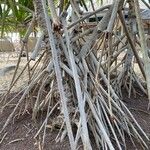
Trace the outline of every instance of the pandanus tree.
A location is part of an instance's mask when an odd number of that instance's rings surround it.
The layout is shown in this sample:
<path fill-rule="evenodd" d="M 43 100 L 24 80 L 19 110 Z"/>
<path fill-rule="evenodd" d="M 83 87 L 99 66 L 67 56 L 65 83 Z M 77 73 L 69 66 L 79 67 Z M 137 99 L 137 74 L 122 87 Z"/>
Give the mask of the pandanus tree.
<path fill-rule="evenodd" d="M 144 35 L 143 27 L 141 22 L 140 13 L 139 2 L 135 0 L 134 1 L 126 0 L 115 0 L 112 4 L 100 6 L 96 10 L 94 7 L 94 2 L 90 0 L 90 4 L 94 10 L 84 14 L 80 8 L 81 4 L 88 12 L 87 1 L 83 0 L 62 0 L 58 1 L 48 0 L 33 0 L 34 10 L 31 23 L 22 41 L 22 47 L 16 68 L 11 82 L 10 87 L 1 100 L 2 110 L 6 108 L 21 92 L 21 97 L 14 108 L 1 130 L 2 133 L 24 101 L 26 101 L 26 105 L 19 111 L 21 115 L 32 106 L 32 119 L 36 122 L 38 113 L 42 110 L 47 110 L 47 114 L 44 120 L 36 134 L 35 139 L 39 134 L 43 134 L 42 144 L 44 145 L 44 141 L 46 132 L 46 127 L 50 120 L 60 125 L 60 131 L 56 140 L 62 140 L 67 134 L 69 139 L 71 149 L 74 150 L 78 148 L 79 142 L 82 142 L 84 150 L 93 150 L 91 136 L 95 139 L 95 144 L 98 149 L 108 149 L 113 150 L 117 147 L 119 150 L 126 148 L 126 144 L 125 135 L 128 135 L 134 145 L 135 138 L 144 148 L 148 148 L 146 143 L 149 139 L 122 100 L 123 87 L 129 92 L 129 98 L 132 92 L 136 93 L 135 82 L 141 91 L 150 96 L 150 69 L 148 53 Z M 38 26 L 41 30 L 41 34 L 31 55 L 29 55 L 26 44 L 33 27 L 35 20 L 38 22 Z M 26 69 L 28 72 L 28 83 L 23 90 L 20 90 L 11 101 L 7 102 L 7 98 L 13 87 Z M 25 48 L 27 52 L 27 62 L 21 72 L 17 74 L 18 69 L 21 59 L 21 53 Z M 92 16 L 96 16 L 103 11 L 103 16 L 101 20 L 96 19 L 94 27 L 90 27 L 86 20 Z M 141 49 L 143 53 L 143 58 L 140 57 L 137 51 L 137 43 L 140 43 Z M 124 7 L 128 4 L 129 8 L 127 21 L 123 15 L 125 11 Z M 138 76 L 134 66 L 135 62 L 138 65 L 142 78 Z M 45 50 L 41 49 L 41 42 L 45 42 Z M 121 35 L 118 35 L 118 29 L 123 28 Z M 136 21 L 139 30 L 134 31 Z M 71 22 L 69 22 L 69 14 L 71 14 Z M 75 126 L 76 132 L 72 131 Z M 31 67 L 30 63 L 35 62 Z M 57 116 L 55 113 L 57 109 Z M 137 38 L 139 35 L 139 41 Z"/>

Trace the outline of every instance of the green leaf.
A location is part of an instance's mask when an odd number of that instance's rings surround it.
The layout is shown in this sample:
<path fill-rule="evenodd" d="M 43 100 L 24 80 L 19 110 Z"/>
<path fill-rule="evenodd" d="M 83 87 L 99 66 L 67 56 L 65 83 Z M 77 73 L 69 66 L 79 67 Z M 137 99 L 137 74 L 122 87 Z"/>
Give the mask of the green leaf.
<path fill-rule="evenodd" d="M 16 1 L 14 0 L 8 0 L 13 13 L 13 14 L 16 18 L 17 20 L 18 14 L 18 9 L 17 11 Z"/>

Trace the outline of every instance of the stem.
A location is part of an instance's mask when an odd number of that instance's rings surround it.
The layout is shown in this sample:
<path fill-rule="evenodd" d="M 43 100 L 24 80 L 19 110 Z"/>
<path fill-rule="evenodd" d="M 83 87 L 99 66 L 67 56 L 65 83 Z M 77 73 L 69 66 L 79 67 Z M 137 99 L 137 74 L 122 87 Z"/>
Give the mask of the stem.
<path fill-rule="evenodd" d="M 111 5 L 108 5 L 104 6 L 93 12 L 92 12 L 89 14 L 85 16 L 84 16 L 80 19 L 79 19 L 75 22 L 71 24 L 66 28 L 69 29 L 71 28 L 82 21 L 83 21 L 91 16 L 95 15 L 96 13 L 100 13 L 99 12 L 104 10 L 105 9 L 109 9 Z"/>
<path fill-rule="evenodd" d="M 65 120 L 68 133 L 70 144 L 72 150 L 75 150 L 74 144 L 75 146 L 71 125 L 69 117 L 69 113 L 67 107 L 67 99 L 65 95 L 64 88 L 62 82 L 62 78 L 61 73 L 60 66 L 58 62 L 58 56 L 57 51 L 54 40 L 54 36 L 52 32 L 52 28 L 51 25 L 50 20 L 47 13 L 45 1 L 43 0 L 42 1 L 43 9 L 45 17 L 47 27 L 49 38 L 49 40 L 52 52 L 52 57 L 54 65 L 54 69 L 56 74 L 57 84 L 58 84 L 58 88 L 60 95 L 62 105 L 63 111 L 62 109 L 64 116 Z"/>
<path fill-rule="evenodd" d="M 145 73 L 146 78 L 147 82 L 148 97 L 149 99 L 148 109 L 150 109 L 150 63 L 148 55 L 148 49 L 146 45 L 146 43 L 144 31 L 143 24 L 141 19 L 140 12 L 139 2 L 136 0 L 134 0 L 135 9 L 137 24 L 138 24 L 138 28 L 140 37 L 140 41 L 143 54 L 143 58 Z"/>
<path fill-rule="evenodd" d="M 52 20 L 54 24 L 54 27 L 58 28 L 57 27 L 59 28 L 60 26 L 60 21 L 58 15 L 57 15 L 54 3 L 54 0 L 48 0 L 49 4 L 49 6 L 51 13 Z"/>
<path fill-rule="evenodd" d="M 146 78 L 145 73 L 143 66 L 143 64 L 142 64 L 140 59 L 138 55 L 135 47 L 131 37 L 129 31 L 127 27 L 123 16 L 121 10 L 118 11 L 121 22 L 123 26 L 128 40 L 130 44 L 132 50 L 134 54 L 140 69 L 142 73 L 144 78 Z"/>

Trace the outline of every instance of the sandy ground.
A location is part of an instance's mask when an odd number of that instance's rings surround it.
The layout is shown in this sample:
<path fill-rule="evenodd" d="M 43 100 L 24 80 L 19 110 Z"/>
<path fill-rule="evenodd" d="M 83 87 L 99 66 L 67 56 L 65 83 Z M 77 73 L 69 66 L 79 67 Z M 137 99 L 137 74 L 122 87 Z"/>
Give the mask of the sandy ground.
<path fill-rule="evenodd" d="M 0 144 L 0 150 L 40 150 L 40 145 L 39 141 L 42 137 L 42 136 L 34 140 L 34 136 L 38 130 L 37 124 L 36 126 L 32 121 L 30 112 L 20 116 L 19 118 L 15 117 L 14 118 L 12 122 L 8 125 L 2 134 L 0 134 L 0 141 L 3 140 Z M 150 111 L 145 110 L 147 109 L 148 100 L 145 96 L 141 94 L 139 97 L 137 94 L 137 97 L 131 96 L 131 98 L 128 98 L 128 93 L 124 91 L 123 96 L 123 100 L 124 102 L 130 110 L 138 122 L 149 137 L 150 137 Z M 56 143 L 55 139 L 58 133 L 59 129 L 55 129 L 51 132 L 49 128 L 47 128 L 47 132 L 45 140 L 45 145 L 43 150 L 70 150 L 69 142 L 67 137 L 61 142 Z M 0 129 L 1 129 L 6 120 L 6 119 L 10 113 L 13 109 L 13 105 L 12 107 L 7 107 L 4 111 L 4 113 L 0 114 L 1 121 L 0 122 Z M 139 143 L 135 142 L 136 146 L 135 148 L 127 136 L 126 140 L 127 146 L 127 150 L 142 150 L 142 149 Z M 94 145 L 92 142 L 93 150 L 97 150 Z M 43 120 L 40 117 L 38 123 L 39 123 Z M 79 149 L 79 150 L 83 150 L 83 149 L 82 145 Z M 148 145 L 150 150 L 150 143 L 147 142 Z M 19 95 L 16 99 L 16 102 L 19 98 Z M 12 96 L 14 95 L 9 95 Z"/>
<path fill-rule="evenodd" d="M 0 70 L 3 70 L 4 67 L 16 66 L 17 62 L 17 61 L 19 54 L 13 52 L 12 54 L 12 52 L 8 53 L 1 52 L 0 55 Z M 0 93 L 4 92 L 8 89 L 14 73 L 15 69 L 14 67 L 11 71 L 9 71 L 4 74 L 0 75 Z M 12 90 L 13 92 L 17 91 L 21 88 L 22 88 L 27 84 L 28 78 L 28 74 L 27 69 L 26 69 L 18 81 L 15 85 Z M 18 76 L 19 74 L 22 70 L 27 62 L 26 57 L 22 57 L 21 60 L 17 74 Z M 31 66 L 35 63 L 33 62 L 31 62 L 30 65 Z"/>
<path fill-rule="evenodd" d="M 10 66 L 15 65 L 16 67 L 18 56 L 19 54 L 14 52 L 6 53 L 8 52 L 0 52 L 0 70 L 7 66 Z M 1 76 L 0 74 L 0 93 L 5 92 L 9 87 L 12 77 L 13 77 L 14 69 L 12 69 L 12 70 Z M 16 91 L 23 87 L 23 86 L 27 84 L 28 78 L 28 76 L 27 69 L 18 81 L 16 85 L 15 83 L 14 89 L 13 87 L 12 91 Z M 19 70 L 17 74 L 19 74 L 27 62 L 26 57 L 22 57 L 21 60 L 20 67 L 19 65 Z M 137 63 L 134 63 L 134 69 L 136 73 L 141 79 L 143 78 L 141 74 L 140 70 Z M 119 57 L 119 62 L 123 58 L 125 54 L 123 53 L 121 53 Z M 31 62 L 30 65 L 31 66 L 35 63 L 33 62 Z"/>

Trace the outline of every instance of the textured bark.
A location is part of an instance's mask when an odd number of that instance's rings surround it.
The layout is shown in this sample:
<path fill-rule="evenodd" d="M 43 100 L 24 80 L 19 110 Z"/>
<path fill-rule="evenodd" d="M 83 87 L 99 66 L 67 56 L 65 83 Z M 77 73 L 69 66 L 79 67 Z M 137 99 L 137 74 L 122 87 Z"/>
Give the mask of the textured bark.
<path fill-rule="evenodd" d="M 43 30 L 44 30 L 45 33 L 47 33 L 47 30 L 46 23 L 43 11 L 43 6 L 42 8 L 41 0 L 35 0 L 33 1 L 35 10 L 35 14 L 39 27 Z"/>
<path fill-rule="evenodd" d="M 45 17 L 43 11 L 43 7 L 41 1 L 42 0 L 35 0 L 33 1 L 35 10 L 35 16 L 38 23 L 38 25 L 40 28 L 44 33 L 44 37 L 43 41 L 45 42 L 46 48 L 48 50 L 50 48 L 50 44 L 48 38 L 48 33 L 46 23 Z M 50 53 L 49 52 L 49 51 L 46 52 Z"/>

